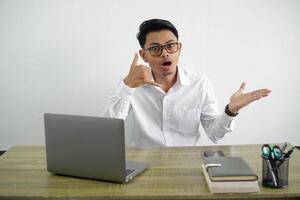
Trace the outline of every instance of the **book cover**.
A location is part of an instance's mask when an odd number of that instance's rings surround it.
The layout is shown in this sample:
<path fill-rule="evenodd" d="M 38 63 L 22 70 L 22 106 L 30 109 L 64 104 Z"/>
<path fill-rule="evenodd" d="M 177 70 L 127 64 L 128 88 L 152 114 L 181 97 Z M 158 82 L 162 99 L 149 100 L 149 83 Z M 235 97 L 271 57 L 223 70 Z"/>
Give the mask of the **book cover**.
<path fill-rule="evenodd" d="M 202 170 L 209 189 L 211 193 L 248 193 L 259 192 L 258 180 L 252 181 L 217 181 L 219 182 L 211 181 L 206 168 L 204 164 L 202 164 Z"/>
<path fill-rule="evenodd" d="M 240 157 L 205 157 L 203 160 L 204 165 L 206 165 L 207 171 L 211 181 L 253 181 L 258 179 L 258 177 L 253 171 L 244 159 Z"/>

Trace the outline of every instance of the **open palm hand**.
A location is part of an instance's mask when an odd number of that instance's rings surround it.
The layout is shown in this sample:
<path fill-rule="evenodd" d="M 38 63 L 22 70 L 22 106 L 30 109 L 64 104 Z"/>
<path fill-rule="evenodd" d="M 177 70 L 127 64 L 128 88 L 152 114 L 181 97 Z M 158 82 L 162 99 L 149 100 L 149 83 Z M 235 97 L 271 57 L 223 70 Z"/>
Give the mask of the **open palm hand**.
<path fill-rule="evenodd" d="M 238 90 L 231 96 L 229 106 L 229 110 L 234 113 L 238 112 L 240 109 L 246 106 L 252 102 L 260 99 L 267 96 L 271 93 L 271 90 L 267 89 L 261 89 L 257 90 L 247 93 L 243 93 L 244 90 L 246 85 L 245 82 L 243 82 Z"/>

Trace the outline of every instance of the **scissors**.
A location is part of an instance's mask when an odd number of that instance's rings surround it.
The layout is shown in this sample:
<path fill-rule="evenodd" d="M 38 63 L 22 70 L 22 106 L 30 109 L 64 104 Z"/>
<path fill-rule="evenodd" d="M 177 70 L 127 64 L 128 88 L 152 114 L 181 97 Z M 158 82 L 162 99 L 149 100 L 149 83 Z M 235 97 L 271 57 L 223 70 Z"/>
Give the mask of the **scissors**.
<path fill-rule="evenodd" d="M 274 170 L 271 163 L 271 160 L 274 165 L 274 160 L 278 160 L 282 157 L 283 153 L 281 148 L 278 146 L 277 145 L 271 146 L 268 144 L 264 144 L 261 149 L 262 151 L 262 155 L 265 159 L 266 158 L 267 163 L 271 176 L 274 186 L 277 187 L 277 178 L 276 178 Z"/>
<path fill-rule="evenodd" d="M 268 144 L 264 144 L 262 147 L 262 155 L 267 158 L 270 159 L 274 160 L 278 160 L 282 157 L 283 153 L 282 149 L 277 145 L 272 146 Z"/>

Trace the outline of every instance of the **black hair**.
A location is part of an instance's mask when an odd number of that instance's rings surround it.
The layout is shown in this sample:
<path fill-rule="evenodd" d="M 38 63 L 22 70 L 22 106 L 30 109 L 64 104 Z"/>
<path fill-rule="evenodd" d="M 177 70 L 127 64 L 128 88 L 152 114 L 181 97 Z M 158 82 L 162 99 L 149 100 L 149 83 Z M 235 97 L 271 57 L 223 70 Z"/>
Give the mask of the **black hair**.
<path fill-rule="evenodd" d="M 176 37 L 178 41 L 179 36 L 178 33 L 178 32 L 174 25 L 170 22 L 166 20 L 160 19 L 152 19 L 142 22 L 142 23 L 139 28 L 139 32 L 137 34 L 137 38 L 141 47 L 143 48 L 145 44 L 146 40 L 146 36 L 151 32 L 154 32 L 164 30 L 170 30 Z"/>

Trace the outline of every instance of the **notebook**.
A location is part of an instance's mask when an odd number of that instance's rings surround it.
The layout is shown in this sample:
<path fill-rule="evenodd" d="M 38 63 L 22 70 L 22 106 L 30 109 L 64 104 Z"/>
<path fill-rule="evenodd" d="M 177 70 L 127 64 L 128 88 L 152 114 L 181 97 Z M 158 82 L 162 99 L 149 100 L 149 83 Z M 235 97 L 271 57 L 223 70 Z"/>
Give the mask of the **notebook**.
<path fill-rule="evenodd" d="M 203 158 L 203 160 L 204 165 L 206 165 L 208 174 L 212 182 L 213 181 L 254 181 L 258 179 L 258 177 L 253 171 L 243 158 L 239 157 L 207 157 Z"/>
<path fill-rule="evenodd" d="M 259 187 L 258 182 L 257 180 L 251 181 L 211 181 L 211 180 L 207 171 L 207 169 L 204 164 L 202 164 L 202 168 L 203 174 L 207 183 L 209 190 L 212 193 L 248 193 L 259 192 Z"/>
<path fill-rule="evenodd" d="M 46 113 L 44 117 L 46 149 L 47 167 L 48 171 L 57 174 L 103 180 L 124 183 L 128 182 L 148 167 L 147 163 L 134 162 L 125 160 L 125 151 L 124 122 L 122 119 L 82 116 L 58 114 Z"/>

